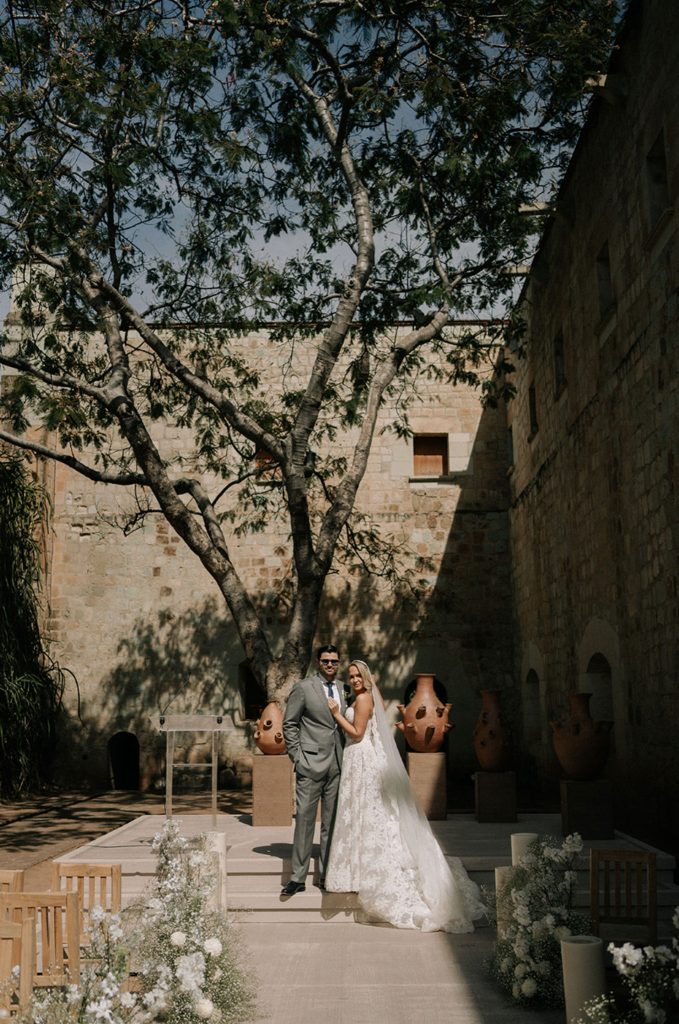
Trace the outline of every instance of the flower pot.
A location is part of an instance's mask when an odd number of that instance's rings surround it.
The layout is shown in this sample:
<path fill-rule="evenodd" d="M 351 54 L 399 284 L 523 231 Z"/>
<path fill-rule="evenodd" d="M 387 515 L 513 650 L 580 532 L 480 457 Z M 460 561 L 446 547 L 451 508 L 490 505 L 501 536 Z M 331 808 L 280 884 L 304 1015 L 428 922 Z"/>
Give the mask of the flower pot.
<path fill-rule="evenodd" d="M 416 678 L 416 689 L 407 706 L 399 705 L 398 709 L 402 716 L 403 721 L 397 723 L 397 728 L 404 732 L 408 746 L 413 751 L 419 753 L 437 752 L 442 745 L 445 733 L 453 727 L 448 719 L 452 704 L 442 704 L 436 695 L 434 688 L 434 676 L 429 674 L 418 674 Z"/>
<path fill-rule="evenodd" d="M 281 707 L 276 701 L 272 701 L 264 709 L 256 724 L 254 738 L 259 749 L 266 755 L 286 754 L 286 746 L 283 735 L 283 712 Z"/>
<path fill-rule="evenodd" d="M 500 691 L 483 689 L 481 693 L 483 702 L 481 711 L 473 732 L 473 742 L 476 755 L 482 770 L 490 772 L 499 772 L 507 770 L 511 763 L 511 750 L 509 738 L 509 732 L 501 713 L 499 696 Z"/>
<path fill-rule="evenodd" d="M 581 781 L 594 779 L 602 772 L 608 756 L 610 744 L 610 733 L 613 723 L 609 721 L 594 722 L 589 709 L 590 693 L 569 693 L 570 717 L 564 722 L 550 722 L 553 732 L 552 737 L 554 749 L 558 760 L 567 778 Z"/>

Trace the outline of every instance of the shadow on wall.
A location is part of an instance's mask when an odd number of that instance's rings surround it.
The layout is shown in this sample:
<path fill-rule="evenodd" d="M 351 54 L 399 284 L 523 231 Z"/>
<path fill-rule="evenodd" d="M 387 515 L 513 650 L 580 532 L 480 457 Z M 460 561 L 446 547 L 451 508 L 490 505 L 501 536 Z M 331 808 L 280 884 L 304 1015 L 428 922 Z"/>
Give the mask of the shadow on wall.
<path fill-rule="evenodd" d="M 434 672 L 441 680 L 453 705 L 451 719 L 455 727 L 449 734 L 449 781 L 469 784 L 469 774 L 478 767 L 474 753 L 472 733 L 482 705 L 480 690 L 502 689 L 502 711 L 509 718 L 514 720 L 519 707 L 513 676 L 513 662 L 507 471 L 509 464 L 505 408 L 483 409 L 473 442 L 466 471 L 452 474 L 447 482 L 436 485 L 460 488 L 436 582 L 418 629 L 418 648 L 414 672 Z M 422 485 L 415 485 L 425 494 L 432 493 Z"/>

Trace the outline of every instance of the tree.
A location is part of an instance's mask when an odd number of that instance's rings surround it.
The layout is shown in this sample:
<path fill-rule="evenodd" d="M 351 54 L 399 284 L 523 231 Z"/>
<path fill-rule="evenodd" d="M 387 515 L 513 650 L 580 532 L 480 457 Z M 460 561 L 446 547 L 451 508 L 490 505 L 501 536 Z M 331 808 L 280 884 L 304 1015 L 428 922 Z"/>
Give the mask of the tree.
<path fill-rule="evenodd" d="M 352 514 L 384 397 L 404 378 L 414 387 L 429 350 L 445 356 L 448 380 L 480 382 L 492 401 L 504 377 L 479 381 L 480 360 L 500 342 L 499 332 L 452 332 L 454 318 L 494 306 L 516 280 L 510 271 L 530 254 L 536 219 L 524 215 L 549 194 L 583 117 L 587 81 L 601 69 L 609 46 L 614 5 L 600 0 L 412 0 L 365 5 L 351 0 L 221 0 L 206 4 L 168 0 L 8 0 L 0 27 L 3 86 L 0 102 L 0 262 L 5 284 L 19 273 L 15 299 L 21 323 L 3 336 L 0 362 L 15 374 L 5 397 L 5 442 L 63 462 L 93 480 L 142 489 L 219 585 L 253 670 L 271 697 L 280 697 L 308 663 L 324 583 L 341 543 L 356 543 Z M 292 549 L 291 600 L 285 645 L 276 660 L 254 597 L 234 568 L 230 544 L 240 528 L 258 529 L 274 513 L 288 517 Z M 271 396 L 237 343 L 243 333 L 270 320 L 272 345 L 313 345 L 311 369 L 301 386 Z M 193 457 L 178 465 L 154 438 L 159 420 L 193 431 Z M 244 520 L 234 523 L 218 504 L 226 489 L 240 487 Z M 334 458 L 327 439 L 349 429 L 357 435 L 349 459 Z M 56 440 L 43 446 L 22 433 L 37 417 Z M 284 240 L 289 249 L 278 261 L 267 257 L 267 248 Z M 266 502 L 257 483 L 267 474 L 272 483 Z M 387 328 L 397 320 L 411 325 L 395 333 Z M 395 429 L 408 430 L 406 407 Z"/>

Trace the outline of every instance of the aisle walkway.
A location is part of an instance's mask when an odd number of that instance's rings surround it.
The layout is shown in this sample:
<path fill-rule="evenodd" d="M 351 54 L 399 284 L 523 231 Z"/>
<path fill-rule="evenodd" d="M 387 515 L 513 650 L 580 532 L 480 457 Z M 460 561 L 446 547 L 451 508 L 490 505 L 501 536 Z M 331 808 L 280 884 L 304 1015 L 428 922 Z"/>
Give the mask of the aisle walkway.
<path fill-rule="evenodd" d="M 565 1024 L 563 1011 L 537 1011 L 515 1005 L 496 989 L 484 965 L 493 947 L 494 929 L 485 924 L 469 935 L 424 934 L 355 923 L 350 900 L 322 894 L 309 882 L 306 893 L 286 901 L 280 900 L 280 886 L 289 873 L 290 828 L 252 828 L 248 804 L 223 798 L 216 828 L 226 833 L 229 846 L 229 908 L 254 908 L 238 911 L 242 937 L 257 976 L 261 1024 L 410 1024 L 414 1019 L 433 1024 Z M 21 808 L 0 805 L 0 867 L 26 867 L 28 888 L 48 886 L 50 858 L 123 862 L 123 894 L 129 899 L 142 889 L 154 867 L 149 841 L 160 826 L 164 807 L 157 797 L 113 793 L 87 799 L 82 794 Z M 454 815 L 433 825 L 444 852 L 460 856 L 476 881 L 492 884 L 494 865 L 510 862 L 509 835 L 516 830 L 558 835 L 560 821 L 556 815 L 523 815 L 512 825 L 479 825 L 471 815 Z M 175 812 L 185 835 L 211 830 L 211 816 L 204 813 L 205 798 L 199 796 L 180 799 Z M 609 842 L 619 846 L 625 839 L 619 836 Z"/>

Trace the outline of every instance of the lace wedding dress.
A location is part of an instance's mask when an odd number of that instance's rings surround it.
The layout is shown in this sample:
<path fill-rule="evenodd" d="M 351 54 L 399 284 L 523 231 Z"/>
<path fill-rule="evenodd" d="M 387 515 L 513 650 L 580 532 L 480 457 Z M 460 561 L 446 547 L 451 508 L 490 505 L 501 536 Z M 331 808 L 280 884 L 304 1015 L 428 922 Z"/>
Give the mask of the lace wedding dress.
<path fill-rule="evenodd" d="M 474 929 L 472 921 L 484 915 L 478 888 L 469 878 L 459 858 L 446 860 L 426 818 L 415 803 L 407 776 L 384 713 L 379 694 L 374 689 L 375 707 L 362 740 L 353 742 L 349 736 L 345 746 L 337 810 L 325 882 L 326 890 L 336 892 L 358 892 L 362 920 L 387 922 L 399 928 L 411 928 L 426 931 L 468 932 Z M 345 717 L 353 721 L 353 709 L 349 708 Z"/>

